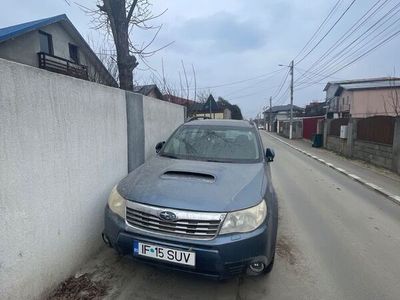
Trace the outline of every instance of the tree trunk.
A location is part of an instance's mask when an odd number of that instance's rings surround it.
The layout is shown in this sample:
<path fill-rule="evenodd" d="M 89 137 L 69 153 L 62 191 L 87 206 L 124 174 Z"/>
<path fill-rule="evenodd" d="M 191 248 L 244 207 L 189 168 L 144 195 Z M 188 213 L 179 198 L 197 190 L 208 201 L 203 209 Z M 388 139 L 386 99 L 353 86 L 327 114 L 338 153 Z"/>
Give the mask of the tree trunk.
<path fill-rule="evenodd" d="M 126 13 L 125 0 L 103 0 L 104 5 L 99 8 L 107 13 L 117 53 L 117 63 L 118 67 L 120 88 L 126 90 L 133 91 L 133 70 L 138 64 L 136 57 L 130 54 L 129 35 L 128 31 L 129 29 L 129 22 L 127 19 Z"/>

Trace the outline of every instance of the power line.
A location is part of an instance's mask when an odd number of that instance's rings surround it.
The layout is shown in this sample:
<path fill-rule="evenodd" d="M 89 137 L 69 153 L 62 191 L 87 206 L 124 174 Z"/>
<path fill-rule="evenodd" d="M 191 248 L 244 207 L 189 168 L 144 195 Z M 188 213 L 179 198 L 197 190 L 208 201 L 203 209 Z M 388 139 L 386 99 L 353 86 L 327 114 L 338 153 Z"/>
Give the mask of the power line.
<path fill-rule="evenodd" d="M 303 89 L 313 85 L 320 82 L 330 76 L 340 71 L 354 63 L 365 56 L 369 54 L 381 46 L 389 42 L 393 39 L 398 35 L 400 34 L 400 30 L 399 30 L 394 33 L 364 53 L 338 69 L 321 79 L 317 82 L 314 82 L 305 87 L 300 88 Z"/>
<path fill-rule="evenodd" d="M 265 80 L 274 76 L 275 74 L 272 75 L 267 77 L 266 77 L 261 80 L 259 80 L 243 87 L 239 89 L 233 90 L 235 91 L 230 92 L 227 94 L 225 94 L 225 97 L 230 97 L 228 96 L 234 95 L 241 92 L 246 89 L 253 88 L 251 87 L 257 86 L 263 84 Z M 272 86 L 267 86 L 263 88 L 274 88 L 278 86 L 276 85 Z"/>
<path fill-rule="evenodd" d="M 231 96 L 224 95 L 223 98 L 225 98 L 229 100 L 232 99 L 239 99 L 244 97 L 256 95 L 261 94 L 265 94 L 265 89 L 268 88 L 274 88 L 279 86 L 280 85 L 275 85 L 273 86 L 265 87 L 264 86 L 262 90 L 250 93 L 251 94 L 247 94 L 237 95 L 233 94 L 234 95 L 233 97 Z M 232 95 L 232 93 L 230 94 Z"/>
<path fill-rule="evenodd" d="M 301 63 L 305 58 L 313 52 L 328 35 L 335 27 L 345 15 L 350 9 L 352 7 L 356 0 L 353 0 L 350 4 L 331 27 L 327 32 L 318 42 L 309 52 L 299 60 L 298 59 L 297 64 Z"/>
<path fill-rule="evenodd" d="M 210 86 L 200 87 L 196 89 L 201 90 L 206 90 L 220 87 L 229 86 L 246 82 L 261 78 L 265 77 L 269 75 L 277 73 L 283 70 L 285 68 L 281 68 L 274 71 L 259 75 L 254 77 L 236 81 L 226 83 Z"/>
<path fill-rule="evenodd" d="M 279 87 L 275 93 L 273 94 L 272 98 L 276 98 L 280 93 L 283 87 L 286 82 L 290 72 L 290 70 L 288 70 Z"/>
<path fill-rule="evenodd" d="M 319 64 L 331 53 L 343 44 L 345 40 L 346 40 L 351 36 L 358 30 L 360 29 L 363 24 L 367 21 L 381 9 L 389 0 L 384 1 L 373 13 L 369 15 L 369 14 L 374 8 L 382 0 L 378 0 L 366 13 L 354 23 L 350 29 L 346 31 L 343 35 L 330 46 L 307 70 L 308 73 L 311 69 L 312 69 L 316 68 L 318 64 Z M 297 82 L 301 80 L 303 76 L 301 76 L 295 81 Z M 358 23 L 364 19 L 365 18 L 366 19 L 357 26 Z"/>
<path fill-rule="evenodd" d="M 343 52 L 339 49 L 337 54 L 333 56 L 329 62 L 324 66 L 320 72 L 329 72 L 329 70 L 332 70 L 332 67 L 339 65 L 355 55 L 357 55 L 360 51 L 364 49 L 375 40 L 382 35 L 397 23 L 400 19 L 397 19 L 363 44 L 361 43 L 371 36 L 371 33 L 375 32 L 395 16 L 395 14 L 400 11 L 400 9 L 396 12 L 395 9 L 400 6 L 400 2 L 387 13 L 371 26 L 363 33 L 349 44 L 344 47 Z M 378 24 L 393 11 L 395 11 L 395 13 L 378 26 L 373 31 L 369 33 L 370 30 Z M 307 83 L 304 79 L 299 85 L 305 84 Z M 364 38 L 360 40 L 361 37 L 369 32 Z M 317 76 L 311 76 L 311 80 Z M 356 48 L 357 45 L 361 45 L 360 47 Z M 354 43 L 358 41 L 358 43 Z"/>
<path fill-rule="evenodd" d="M 375 6 L 379 4 L 382 0 L 379 0 L 360 18 L 337 40 L 312 64 L 311 67 L 308 68 L 306 72 L 311 72 L 309 71 L 315 68 L 316 68 L 318 64 L 322 63 L 323 60 L 331 53 L 339 47 L 351 36 L 358 30 L 360 29 L 362 25 L 363 25 L 383 7 L 389 0 L 386 0 L 373 12 L 369 15 L 369 14 L 375 7 Z M 303 77 L 304 76 L 300 76 L 296 81 L 296 82 L 300 81 Z M 365 18 L 364 22 L 362 20 Z M 358 26 L 356 24 L 360 23 Z"/>
<path fill-rule="evenodd" d="M 320 31 L 324 25 L 330 18 L 334 13 L 336 10 L 338 6 L 343 0 L 338 0 L 323 21 L 319 26 L 312 36 L 305 45 L 295 57 L 294 60 L 296 60 L 303 52 L 307 47 L 314 39 Z"/>

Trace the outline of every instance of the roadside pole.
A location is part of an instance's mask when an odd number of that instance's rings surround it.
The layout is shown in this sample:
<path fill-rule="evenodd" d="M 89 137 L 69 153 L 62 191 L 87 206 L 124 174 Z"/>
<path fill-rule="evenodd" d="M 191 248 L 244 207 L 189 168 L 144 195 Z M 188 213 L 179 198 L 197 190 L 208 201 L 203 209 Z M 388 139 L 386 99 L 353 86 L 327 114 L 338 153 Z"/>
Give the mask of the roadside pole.
<path fill-rule="evenodd" d="M 294 62 L 293 59 L 290 65 L 291 83 L 290 87 L 291 93 L 290 110 L 290 120 L 289 135 L 289 139 L 292 139 L 293 121 L 293 88 L 294 66 Z"/>
<path fill-rule="evenodd" d="M 269 116 L 269 129 L 268 131 L 272 132 L 272 95 L 270 98 L 270 107 L 269 111 L 270 109 Z"/>

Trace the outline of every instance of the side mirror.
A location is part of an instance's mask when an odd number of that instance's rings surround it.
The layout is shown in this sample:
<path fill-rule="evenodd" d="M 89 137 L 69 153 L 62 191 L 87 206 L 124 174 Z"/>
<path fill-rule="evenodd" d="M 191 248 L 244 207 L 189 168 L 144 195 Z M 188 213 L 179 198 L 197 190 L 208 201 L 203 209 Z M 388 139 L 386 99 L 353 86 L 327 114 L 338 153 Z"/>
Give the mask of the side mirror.
<path fill-rule="evenodd" d="M 266 148 L 266 152 L 265 157 L 266 155 L 267 162 L 272 162 L 274 160 L 275 154 L 274 150 L 269 148 Z"/>
<path fill-rule="evenodd" d="M 159 153 L 163 146 L 164 146 L 165 142 L 166 141 L 162 141 L 162 142 L 157 143 L 155 147 L 156 153 Z"/>

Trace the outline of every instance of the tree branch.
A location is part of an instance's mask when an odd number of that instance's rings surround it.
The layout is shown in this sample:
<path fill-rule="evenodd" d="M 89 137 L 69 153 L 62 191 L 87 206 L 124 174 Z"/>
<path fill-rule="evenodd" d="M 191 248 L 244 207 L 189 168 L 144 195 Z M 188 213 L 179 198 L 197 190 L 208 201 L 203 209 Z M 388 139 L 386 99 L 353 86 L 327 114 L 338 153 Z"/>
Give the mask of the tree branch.
<path fill-rule="evenodd" d="M 134 0 L 130 7 L 127 17 L 127 23 L 129 23 L 132 17 L 133 13 L 134 10 L 137 4 L 138 0 Z"/>

